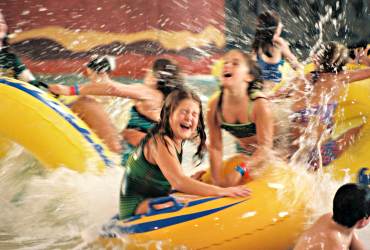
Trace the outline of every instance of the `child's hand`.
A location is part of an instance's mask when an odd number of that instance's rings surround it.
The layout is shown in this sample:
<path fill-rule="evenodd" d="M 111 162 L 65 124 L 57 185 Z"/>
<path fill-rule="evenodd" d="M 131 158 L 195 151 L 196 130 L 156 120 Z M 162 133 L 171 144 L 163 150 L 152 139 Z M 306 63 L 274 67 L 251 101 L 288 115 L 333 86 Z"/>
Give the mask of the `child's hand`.
<path fill-rule="evenodd" d="M 365 48 L 358 48 L 354 50 L 355 56 L 355 62 L 358 64 L 363 64 L 369 66 L 370 64 L 370 60 L 367 55 L 370 48 L 370 46 L 368 46 L 364 49 Z"/>
<path fill-rule="evenodd" d="M 59 84 L 50 84 L 48 87 L 48 89 L 51 93 L 59 95 L 70 95 L 70 87 Z"/>
<path fill-rule="evenodd" d="M 223 196 L 234 197 L 247 197 L 251 195 L 251 190 L 245 186 L 243 185 L 239 186 L 236 186 L 232 187 L 222 188 L 222 189 L 219 195 Z"/>

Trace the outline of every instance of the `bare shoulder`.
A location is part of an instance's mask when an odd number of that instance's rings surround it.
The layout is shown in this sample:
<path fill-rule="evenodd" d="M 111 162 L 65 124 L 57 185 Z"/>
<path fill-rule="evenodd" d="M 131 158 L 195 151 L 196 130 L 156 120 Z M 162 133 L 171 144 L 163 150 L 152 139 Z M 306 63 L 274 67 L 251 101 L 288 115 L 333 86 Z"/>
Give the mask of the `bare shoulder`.
<path fill-rule="evenodd" d="M 270 101 L 268 99 L 264 98 L 259 98 L 254 101 L 253 113 L 257 112 L 258 113 L 271 113 L 270 105 Z"/>
<path fill-rule="evenodd" d="M 220 92 L 217 92 L 211 96 L 208 101 L 207 106 L 207 117 L 213 117 L 215 112 L 217 108 L 217 106 L 220 96 Z"/>
<path fill-rule="evenodd" d="M 209 98 L 208 102 L 207 106 L 208 104 L 208 109 L 215 109 L 215 107 L 216 107 L 220 97 L 220 92 L 218 91 L 215 93 Z"/>
<path fill-rule="evenodd" d="M 287 46 L 288 46 L 288 42 L 282 38 L 280 37 L 278 37 L 274 39 L 274 44 L 278 47 L 283 48 Z"/>
<path fill-rule="evenodd" d="M 171 153 L 171 154 L 176 153 L 176 147 L 174 142 L 171 138 L 166 135 L 167 136 L 162 136 L 164 137 L 157 136 L 156 140 L 158 141 L 159 149 L 167 149 L 165 150 Z"/>
<path fill-rule="evenodd" d="M 154 158 L 153 159 L 156 163 L 156 159 L 163 157 L 167 155 L 176 155 L 176 148 L 174 142 L 167 136 L 162 137 L 158 135 L 153 136 L 148 142 L 148 151 L 150 151 L 150 156 Z"/>

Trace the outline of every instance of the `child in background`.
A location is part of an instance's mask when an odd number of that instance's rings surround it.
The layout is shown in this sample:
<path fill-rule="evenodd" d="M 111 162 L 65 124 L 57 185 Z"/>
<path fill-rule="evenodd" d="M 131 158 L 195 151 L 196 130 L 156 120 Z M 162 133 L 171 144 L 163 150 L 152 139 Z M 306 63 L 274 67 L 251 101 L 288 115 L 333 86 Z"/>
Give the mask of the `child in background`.
<path fill-rule="evenodd" d="M 295 70 L 301 67 L 295 55 L 290 51 L 289 44 L 280 36 L 282 31 L 283 26 L 277 13 L 273 11 L 267 11 L 260 14 L 257 19 L 257 24 L 255 36 L 252 46 L 253 52 L 258 63 L 262 71 L 262 78 L 265 82 L 266 91 L 269 92 L 277 84 L 281 81 L 282 74 L 278 68 L 284 64 L 284 59 L 286 59 Z"/>
<path fill-rule="evenodd" d="M 121 152 L 121 138 L 109 119 L 107 114 L 103 114 L 102 105 L 98 103 L 92 98 L 86 95 L 105 96 L 112 96 L 132 99 L 136 102 L 130 111 L 131 116 L 128 122 L 127 128 L 122 132 L 122 136 L 125 141 L 125 148 L 122 153 L 122 165 L 125 165 L 127 158 L 145 136 L 148 131 L 158 122 L 161 108 L 165 98 L 177 85 L 182 83 L 179 66 L 170 60 L 161 58 L 156 60 L 153 64 L 153 69 L 147 76 L 143 84 L 125 84 L 112 80 L 108 74 L 110 72 L 109 61 L 98 57 L 94 62 L 89 64 L 100 71 L 93 70 L 89 66 L 86 71 L 91 74 L 89 83 L 81 85 L 75 85 L 70 87 L 61 85 L 50 85 L 49 89 L 54 93 L 64 95 L 81 95 L 85 98 L 77 105 L 80 109 L 78 113 L 82 113 L 85 121 L 89 120 L 88 124 L 105 142 L 112 151 L 117 152 Z M 100 114 L 98 118 L 97 114 Z"/>
<path fill-rule="evenodd" d="M 304 250 L 309 249 L 313 250 L 330 249 L 336 250 L 339 249 L 364 250 L 367 248 L 359 239 L 355 231 L 357 229 L 365 228 L 370 222 L 370 188 L 364 185 L 350 183 L 340 187 L 336 193 L 333 202 L 333 213 L 329 213 L 322 216 L 314 223 L 314 225 L 301 235 L 294 249 L 297 250 Z"/>

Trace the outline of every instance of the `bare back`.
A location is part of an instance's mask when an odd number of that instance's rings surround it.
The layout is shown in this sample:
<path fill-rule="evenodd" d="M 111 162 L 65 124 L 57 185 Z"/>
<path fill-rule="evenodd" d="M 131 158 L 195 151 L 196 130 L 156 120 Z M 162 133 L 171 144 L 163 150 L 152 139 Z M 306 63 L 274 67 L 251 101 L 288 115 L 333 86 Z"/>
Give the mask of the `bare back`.
<path fill-rule="evenodd" d="M 336 223 L 332 219 L 332 214 L 328 213 L 320 217 L 313 225 L 313 226 L 306 231 L 301 235 L 294 248 L 294 250 L 308 250 L 306 249 L 315 250 L 345 250 L 350 248 L 353 235 L 353 231 Z"/>

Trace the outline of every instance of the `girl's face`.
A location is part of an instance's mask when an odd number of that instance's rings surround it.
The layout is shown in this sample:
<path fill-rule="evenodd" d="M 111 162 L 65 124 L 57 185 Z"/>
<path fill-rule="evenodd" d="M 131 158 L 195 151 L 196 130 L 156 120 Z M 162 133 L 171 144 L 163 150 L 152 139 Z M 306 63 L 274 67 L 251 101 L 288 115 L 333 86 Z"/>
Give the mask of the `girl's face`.
<path fill-rule="evenodd" d="M 5 22 L 3 15 L 0 12 L 0 40 L 4 39 L 7 33 L 8 28 L 6 23 Z"/>
<path fill-rule="evenodd" d="M 190 139 L 195 135 L 198 124 L 199 119 L 200 109 L 199 103 L 192 99 L 183 99 L 175 109 L 172 114 L 170 118 L 170 125 L 173 132 L 175 138 L 183 140 Z"/>
<path fill-rule="evenodd" d="M 274 35 L 273 38 L 274 39 L 279 38 L 281 34 L 283 26 L 281 22 L 279 22 L 279 23 L 276 30 Z"/>
<path fill-rule="evenodd" d="M 229 88 L 234 85 L 238 84 L 242 84 L 246 81 L 250 81 L 251 77 L 249 73 L 249 68 L 246 63 L 244 56 L 238 51 L 229 51 L 224 57 L 224 64 L 221 79 L 222 86 L 225 88 Z"/>

